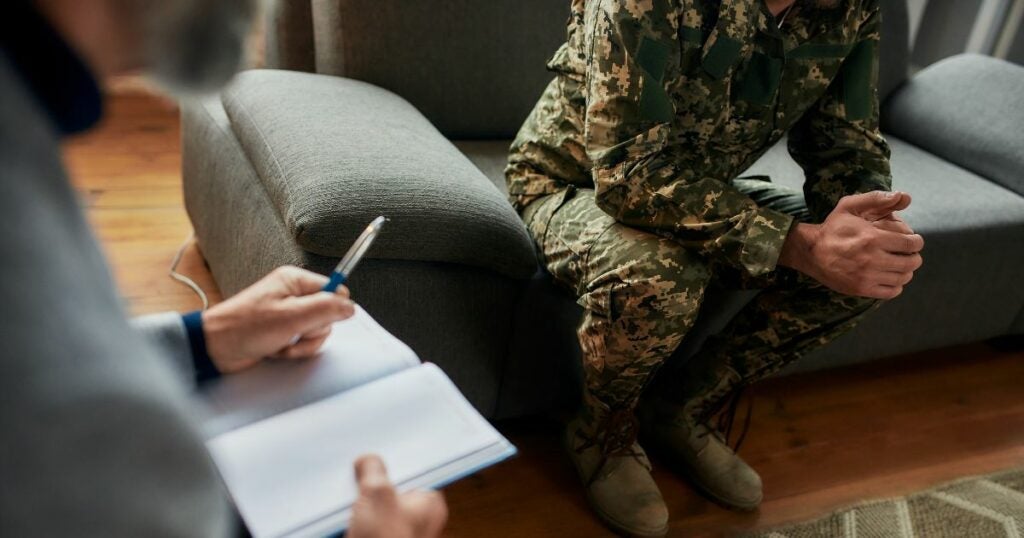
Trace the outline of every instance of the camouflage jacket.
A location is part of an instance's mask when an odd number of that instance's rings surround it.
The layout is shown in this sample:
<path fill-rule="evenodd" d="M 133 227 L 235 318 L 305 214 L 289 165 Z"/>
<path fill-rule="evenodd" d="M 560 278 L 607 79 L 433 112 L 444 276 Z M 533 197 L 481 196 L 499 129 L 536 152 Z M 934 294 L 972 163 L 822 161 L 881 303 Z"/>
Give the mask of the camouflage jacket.
<path fill-rule="evenodd" d="M 823 220 L 843 195 L 890 188 L 889 149 L 878 128 L 878 84 L 879 0 L 839 0 L 835 8 L 818 7 L 809 0 L 798 0 L 779 25 L 762 0 L 573 0 L 567 40 L 547 65 L 556 75 L 513 143 L 506 176 L 512 201 L 520 209 L 541 195 L 558 192 L 570 185 L 595 189 L 597 204 L 621 223 L 669 235 L 753 276 L 773 271 L 793 217 L 759 206 L 729 184 L 788 132 L 788 150 L 805 171 L 805 198 L 813 218 Z"/>

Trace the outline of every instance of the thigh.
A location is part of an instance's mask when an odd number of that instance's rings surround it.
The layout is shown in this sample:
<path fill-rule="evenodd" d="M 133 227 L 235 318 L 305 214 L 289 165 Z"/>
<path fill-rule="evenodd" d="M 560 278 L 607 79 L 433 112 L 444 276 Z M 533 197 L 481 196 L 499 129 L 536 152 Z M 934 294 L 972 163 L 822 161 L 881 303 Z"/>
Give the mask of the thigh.
<path fill-rule="evenodd" d="M 652 374 L 675 350 L 692 327 L 698 315 L 710 274 L 706 264 L 700 255 L 686 249 L 673 240 L 620 224 L 606 215 L 593 202 L 593 191 L 581 191 L 552 217 L 545 242 L 549 252 L 559 254 L 548 261 L 549 268 L 566 269 L 561 275 L 574 290 L 585 313 L 578 332 L 589 390 L 605 399 L 609 405 L 631 406 Z"/>
<path fill-rule="evenodd" d="M 593 191 L 588 189 L 571 188 L 542 199 L 528 207 L 524 214 L 524 218 L 537 246 L 539 255 L 544 266 L 557 282 L 579 296 L 585 288 L 586 270 L 584 264 L 596 239 L 612 226 L 616 225 L 616 221 L 597 207 L 593 200 Z"/>
<path fill-rule="evenodd" d="M 722 333 L 721 352 L 732 360 L 735 368 L 746 379 L 752 381 L 774 373 L 787 364 L 828 343 L 854 327 L 859 320 L 879 304 L 877 300 L 840 294 L 804 275 L 798 275 L 786 282 L 777 283 L 762 292 L 742 311 L 730 323 Z"/>
<path fill-rule="evenodd" d="M 560 270 L 560 278 L 574 290 L 584 308 L 606 316 L 613 320 L 650 318 L 653 311 L 661 318 L 695 316 L 703 298 L 703 291 L 710 277 L 708 265 L 701 255 L 682 246 L 672 239 L 620 224 L 601 210 L 594 201 L 594 190 L 579 190 L 551 219 L 545 242 L 547 251 L 553 255 L 546 261 L 549 268 Z"/>

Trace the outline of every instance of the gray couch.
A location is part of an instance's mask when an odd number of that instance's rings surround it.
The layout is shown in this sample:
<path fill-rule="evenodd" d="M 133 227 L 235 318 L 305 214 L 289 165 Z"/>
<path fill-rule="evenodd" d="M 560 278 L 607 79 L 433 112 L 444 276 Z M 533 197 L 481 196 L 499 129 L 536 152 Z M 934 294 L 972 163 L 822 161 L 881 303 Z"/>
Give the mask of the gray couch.
<path fill-rule="evenodd" d="M 508 144 L 550 77 L 543 65 L 563 39 L 568 0 L 292 0 L 269 21 L 268 63 L 282 70 L 247 71 L 220 97 L 183 106 L 184 183 L 187 208 L 212 273 L 225 294 L 233 294 L 277 266 L 289 262 L 327 273 L 364 225 L 380 213 L 393 220 L 350 284 L 355 296 L 376 318 L 425 358 L 442 366 L 483 413 L 496 419 L 545 411 L 575 398 L 580 376 L 574 331 L 582 310 L 540 271 L 531 238 L 505 199 L 503 171 Z M 893 150 L 894 185 L 915 197 L 904 218 L 927 238 L 926 264 L 903 296 L 887 304 L 856 330 L 800 363 L 797 368 L 811 369 L 1024 332 L 1024 90 L 1024 69 L 980 56 L 955 56 L 908 79 L 907 14 L 903 2 L 885 1 L 881 92 L 885 129 Z M 698 326 L 677 354 L 683 360 L 748 301 L 752 295 L 720 289 L 708 297 Z M 799 187 L 803 175 L 779 144 L 750 170 Z"/>

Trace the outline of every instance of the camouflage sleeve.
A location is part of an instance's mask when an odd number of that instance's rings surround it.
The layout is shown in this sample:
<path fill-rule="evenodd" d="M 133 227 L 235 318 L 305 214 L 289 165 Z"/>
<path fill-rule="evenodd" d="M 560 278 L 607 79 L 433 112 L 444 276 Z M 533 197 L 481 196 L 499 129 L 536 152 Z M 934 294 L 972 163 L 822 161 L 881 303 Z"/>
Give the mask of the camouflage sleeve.
<path fill-rule="evenodd" d="M 686 103 L 674 102 L 666 85 L 679 76 L 678 9 L 671 0 L 596 0 L 587 5 L 587 38 L 586 107 L 584 133 L 586 151 L 593 165 L 592 171 L 598 207 L 625 225 L 671 234 L 677 241 L 753 276 L 773 271 L 792 222 L 791 216 L 759 206 L 753 200 L 719 179 L 707 177 L 675 157 L 691 149 L 669 143 L 670 124 L 674 116 L 685 111 Z"/>
<path fill-rule="evenodd" d="M 819 223 L 834 209 L 840 198 L 848 195 L 891 188 L 890 149 L 880 131 L 878 86 L 880 14 L 878 0 L 869 0 L 864 8 L 862 20 L 855 42 L 840 71 L 825 94 L 789 133 L 789 152 L 805 171 L 806 181 L 804 187 L 806 201 L 812 217 Z"/>

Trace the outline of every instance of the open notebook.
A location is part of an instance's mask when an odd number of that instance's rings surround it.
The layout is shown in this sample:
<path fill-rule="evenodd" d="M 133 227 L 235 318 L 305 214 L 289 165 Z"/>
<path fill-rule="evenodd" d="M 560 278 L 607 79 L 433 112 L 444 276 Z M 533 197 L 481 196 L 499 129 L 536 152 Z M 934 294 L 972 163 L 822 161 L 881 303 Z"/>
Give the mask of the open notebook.
<path fill-rule="evenodd" d="M 368 452 L 381 455 L 399 491 L 440 487 L 513 455 L 516 449 L 470 405 L 446 375 L 433 364 L 421 364 L 415 353 L 381 327 L 360 307 L 352 318 L 336 324 L 318 359 L 295 363 L 266 363 L 247 372 L 222 378 L 202 390 L 210 412 L 204 423 L 208 448 L 249 531 L 256 537 L 323 536 L 346 529 L 357 493 L 352 465 L 357 457 Z"/>

